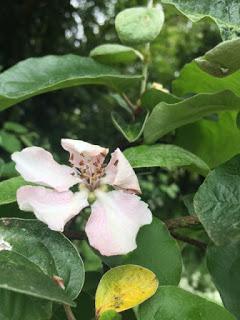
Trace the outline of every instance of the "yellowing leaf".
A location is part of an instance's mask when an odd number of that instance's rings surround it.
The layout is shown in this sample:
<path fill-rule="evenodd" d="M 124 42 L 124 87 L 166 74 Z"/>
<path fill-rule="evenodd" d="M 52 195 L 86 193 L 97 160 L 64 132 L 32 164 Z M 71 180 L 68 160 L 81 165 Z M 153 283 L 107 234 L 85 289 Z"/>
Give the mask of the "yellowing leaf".
<path fill-rule="evenodd" d="M 114 310 L 120 312 L 131 308 L 143 302 L 152 296 L 156 291 L 158 287 L 158 281 L 155 274 L 151 271 L 143 267 L 136 265 L 124 265 L 112 269 L 105 273 L 100 282 L 97 289 L 96 296 L 96 314 L 98 318 L 104 311 L 110 310 Z"/>

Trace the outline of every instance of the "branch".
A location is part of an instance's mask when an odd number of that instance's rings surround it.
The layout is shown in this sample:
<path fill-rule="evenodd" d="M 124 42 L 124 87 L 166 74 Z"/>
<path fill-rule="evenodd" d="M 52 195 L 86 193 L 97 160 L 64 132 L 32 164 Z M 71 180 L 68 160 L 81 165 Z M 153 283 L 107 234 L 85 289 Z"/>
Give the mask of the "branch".
<path fill-rule="evenodd" d="M 196 215 L 193 215 L 189 216 L 184 216 L 172 219 L 165 221 L 165 223 L 172 236 L 176 239 L 184 242 L 199 248 L 205 251 L 207 247 L 207 244 L 199 240 L 190 238 L 186 236 L 182 235 L 177 232 L 173 231 L 176 229 L 181 228 L 188 228 L 195 225 L 199 225 L 201 223 L 200 222 Z M 65 236 L 72 240 L 85 240 L 86 236 L 84 232 L 80 232 L 68 230 L 64 230 L 66 231 L 64 232 Z"/>
<path fill-rule="evenodd" d="M 165 223 L 168 229 L 171 230 L 179 228 L 187 228 L 195 225 L 199 225 L 201 223 L 196 215 L 190 215 L 188 216 L 184 216 L 171 219 L 165 221 Z"/>
<path fill-rule="evenodd" d="M 188 237 L 172 231 L 171 234 L 175 239 L 182 241 L 191 245 L 197 247 L 203 251 L 205 251 L 207 248 L 207 244 L 199 240 L 193 239 Z"/>
<path fill-rule="evenodd" d="M 64 233 L 65 236 L 71 240 L 85 240 L 86 238 L 86 236 L 84 232 L 80 232 L 68 230 L 65 230 Z"/>

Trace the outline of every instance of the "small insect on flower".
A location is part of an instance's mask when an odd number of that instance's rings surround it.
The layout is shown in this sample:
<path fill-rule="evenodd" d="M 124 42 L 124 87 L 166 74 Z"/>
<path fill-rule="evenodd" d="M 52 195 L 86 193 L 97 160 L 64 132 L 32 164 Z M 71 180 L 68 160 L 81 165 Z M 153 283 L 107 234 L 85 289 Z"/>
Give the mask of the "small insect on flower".
<path fill-rule="evenodd" d="M 104 162 L 109 149 L 78 140 L 62 139 L 61 143 L 63 148 L 70 153 L 69 161 L 72 166 L 61 165 L 56 162 L 51 154 L 42 148 L 38 147 L 29 147 L 12 154 L 12 159 L 16 164 L 16 169 L 26 181 L 41 185 L 39 186 L 24 186 L 19 188 L 17 192 L 17 202 L 21 210 L 33 212 L 38 219 L 47 224 L 50 229 L 62 232 L 66 223 L 81 212 L 81 210 L 90 205 L 88 200 L 95 199 L 91 205 L 91 214 L 85 228 L 91 246 L 97 249 L 101 254 L 106 256 L 126 254 L 136 248 L 136 236 L 141 226 L 152 223 L 152 215 L 146 204 L 136 195 L 141 193 L 137 177 L 134 171 L 120 149 L 116 149 L 111 155 L 111 159 L 106 166 Z M 74 193 L 69 189 L 78 183 L 80 191 Z M 107 184 L 116 190 L 108 192 Z"/>

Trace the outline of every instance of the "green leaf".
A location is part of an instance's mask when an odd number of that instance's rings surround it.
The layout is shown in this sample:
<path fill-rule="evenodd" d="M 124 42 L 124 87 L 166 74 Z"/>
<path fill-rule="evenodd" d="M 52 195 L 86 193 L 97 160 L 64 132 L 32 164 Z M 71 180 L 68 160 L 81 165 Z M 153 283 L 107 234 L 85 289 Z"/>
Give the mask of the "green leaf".
<path fill-rule="evenodd" d="M 161 102 L 165 102 L 171 104 L 176 103 L 182 100 L 182 99 L 178 97 L 173 95 L 174 94 L 167 93 L 163 91 L 155 89 L 150 89 L 144 93 L 141 99 L 141 104 L 143 108 L 148 110 L 152 111 L 155 106 Z"/>
<path fill-rule="evenodd" d="M 72 299 L 67 295 L 65 291 L 55 284 L 53 280 L 42 272 L 40 268 L 35 264 L 21 255 L 13 251 L 4 250 L 0 252 L 0 288 L 28 295 L 39 298 L 45 299 L 56 302 L 75 306 Z"/>
<path fill-rule="evenodd" d="M 180 288 L 171 286 L 164 287 L 160 287 L 155 295 L 149 300 L 140 306 L 139 311 L 139 320 L 236 320 L 229 312 L 219 305 L 209 301 L 203 298 L 186 291 Z"/>
<path fill-rule="evenodd" d="M 199 94 L 174 104 L 169 104 L 162 102 L 155 107 L 147 121 L 144 131 L 145 142 L 149 144 L 154 142 L 165 135 L 180 127 L 198 120 L 205 116 L 218 112 L 223 111 L 240 110 L 240 97 L 238 97 L 230 91 L 223 91 L 223 92 L 212 94 Z"/>
<path fill-rule="evenodd" d="M 17 176 L 19 177 L 14 177 L 0 182 L 0 205 L 11 203 L 16 201 L 16 193 L 19 187 L 29 184 L 21 177 Z"/>
<path fill-rule="evenodd" d="M 210 168 L 214 168 L 225 162 L 240 152 L 240 147 L 239 143 L 240 139 L 240 131 L 237 126 L 236 122 L 237 112 L 221 112 L 218 116 L 218 121 L 213 121 L 209 119 L 202 119 L 195 123 L 187 125 L 181 128 L 177 129 L 174 143 L 192 152 L 202 159 L 208 164 Z"/>
<path fill-rule="evenodd" d="M 113 310 L 111 310 L 104 312 L 99 318 L 99 320 L 120 320 L 122 319 L 121 315 L 117 313 L 117 312 Z"/>
<path fill-rule="evenodd" d="M 163 11 L 161 7 L 157 8 L 134 7 L 134 8 L 125 9 L 116 16 L 115 23 L 116 30 L 121 41 L 124 43 L 132 45 L 137 45 L 142 44 L 153 41 L 157 37 L 161 30 L 164 22 L 164 16 Z"/>
<path fill-rule="evenodd" d="M 43 93 L 75 86 L 90 84 L 95 84 L 106 85 L 116 90 L 120 90 L 120 91 L 139 83 L 141 76 L 129 75 L 123 75 L 114 69 L 108 66 L 99 63 L 90 58 L 74 55 L 57 56 L 47 56 L 39 58 L 30 58 L 19 63 L 4 72 L 0 74 L 0 110 L 4 109 L 29 98 Z"/>
<path fill-rule="evenodd" d="M 210 237 L 216 245 L 222 245 L 234 242 L 240 241 L 240 200 L 240 157 L 239 155 L 217 168 L 211 172 L 209 174 L 203 183 L 199 188 L 194 198 L 194 206 L 195 212 Z"/>
<path fill-rule="evenodd" d="M 239 24 L 240 16 L 239 3 L 235 0 L 225 0 L 217 2 L 210 0 L 201 0 L 200 2 L 197 0 L 162 0 L 162 3 L 174 5 L 177 9 L 190 19 L 191 21 L 196 22 L 205 17 L 209 17 L 215 21 L 218 26 L 220 30 L 221 35 L 224 40 L 238 37 L 240 32 L 240 28 Z"/>
<path fill-rule="evenodd" d="M 12 153 L 16 151 L 22 150 L 21 149 L 21 143 L 17 137 L 13 134 L 7 132 L 3 130 L 0 133 L 0 147 L 7 151 L 7 152 Z"/>
<path fill-rule="evenodd" d="M 0 289 L 0 319 L 7 320 L 45 320 L 50 319 L 52 311 L 52 302 L 42 299 L 36 298 L 22 294 L 7 290 Z"/>
<path fill-rule="evenodd" d="M 152 167 L 163 167 L 172 170 L 178 167 L 189 166 L 193 166 L 205 172 L 209 171 L 209 168 L 205 162 L 192 153 L 179 147 L 174 145 L 160 144 L 154 145 L 143 145 L 126 149 L 124 153 L 133 168 Z"/>
<path fill-rule="evenodd" d="M 240 292 L 240 285 L 239 287 L 240 279 L 240 242 L 237 243 L 218 247 L 214 246 L 210 247 L 207 252 L 207 264 L 209 271 L 216 286 L 221 295 L 221 297 L 226 308 L 235 315 L 237 319 L 240 319 L 240 306 L 239 302 Z"/>
<path fill-rule="evenodd" d="M 198 66 L 204 71 L 216 77 L 224 77 L 231 74 L 240 69 L 240 61 L 239 57 L 240 45 L 240 39 L 234 39 L 236 40 L 231 40 L 223 42 L 218 45 L 214 48 L 209 51 L 203 56 L 196 59 L 195 60 Z"/>
<path fill-rule="evenodd" d="M 18 134 L 24 134 L 28 132 L 27 128 L 20 124 L 15 122 L 13 122 L 7 121 L 9 122 L 5 122 L 3 128 L 8 131 L 11 131 Z"/>
<path fill-rule="evenodd" d="M 39 267 L 44 273 L 52 278 L 54 275 L 58 276 L 64 280 L 65 290 L 71 299 L 75 299 L 79 294 L 82 288 L 84 280 L 84 268 L 83 263 L 76 248 L 72 244 L 63 234 L 52 231 L 44 224 L 36 220 L 27 220 L 12 218 L 2 218 L 0 221 L 0 230 L 1 238 L 11 245 L 13 251 L 23 256 Z"/>
<path fill-rule="evenodd" d="M 112 64 L 118 64 L 125 63 L 127 64 L 134 61 L 138 58 L 142 59 L 143 61 L 143 57 L 142 54 L 138 51 L 130 47 L 117 44 L 104 44 L 95 48 L 90 52 L 90 56 L 101 63 Z"/>
<path fill-rule="evenodd" d="M 146 122 L 148 118 L 149 114 L 148 112 L 142 112 L 138 117 L 135 122 L 131 123 L 127 123 L 124 118 L 119 114 L 121 113 L 113 112 L 111 113 L 113 123 L 115 126 L 130 143 L 137 141 L 141 136 L 143 132 Z"/>
<path fill-rule="evenodd" d="M 97 318 L 105 312 L 115 310 L 113 311 L 120 312 L 130 309 L 138 305 L 144 301 L 150 298 L 156 291 L 158 287 L 158 281 L 154 273 L 151 271 L 138 265 L 127 264 L 113 268 L 105 273 L 99 283 L 96 293 L 95 301 L 96 308 L 96 312 Z"/>
<path fill-rule="evenodd" d="M 140 265 L 151 270 L 155 273 L 159 280 L 160 285 L 177 285 L 180 281 L 182 269 L 182 263 L 180 250 L 177 243 L 170 235 L 165 225 L 158 218 L 153 218 L 152 224 L 142 227 L 137 236 L 137 249 L 125 256 L 112 257 L 108 258 L 104 257 L 104 260 L 108 265 L 113 266 L 124 264 L 133 264 Z"/>
<path fill-rule="evenodd" d="M 173 92 L 179 96 L 183 96 L 190 93 L 213 93 L 225 90 L 229 90 L 233 92 L 237 95 L 240 95 L 240 70 L 223 78 L 215 77 L 201 70 L 195 61 L 194 61 L 184 66 L 185 67 L 181 70 L 179 78 L 173 82 Z"/>

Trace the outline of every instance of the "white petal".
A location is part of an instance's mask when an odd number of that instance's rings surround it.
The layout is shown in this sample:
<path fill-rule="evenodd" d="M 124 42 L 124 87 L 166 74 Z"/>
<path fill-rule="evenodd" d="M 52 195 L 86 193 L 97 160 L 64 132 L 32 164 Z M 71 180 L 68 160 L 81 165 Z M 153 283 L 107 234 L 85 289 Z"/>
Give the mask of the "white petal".
<path fill-rule="evenodd" d="M 16 152 L 12 154 L 12 159 L 16 164 L 16 169 L 22 176 L 25 180 L 31 182 L 51 187 L 59 191 L 66 191 L 72 186 L 80 182 L 79 178 L 73 175 L 74 172 L 72 168 L 65 165 L 61 165 L 56 162 L 51 154 L 47 151 L 42 148 L 38 147 L 31 147 L 23 149 L 21 152 Z"/>
<path fill-rule="evenodd" d="M 19 188 L 17 192 L 17 200 L 20 210 L 34 212 L 35 216 L 41 221 L 48 225 L 51 230 L 60 231 L 62 232 L 66 223 L 79 213 L 82 209 L 88 206 L 87 196 L 88 196 L 87 192 L 80 192 L 74 193 L 70 191 L 64 192 L 59 192 L 43 187 L 28 186 L 24 186 Z"/>
<path fill-rule="evenodd" d="M 100 157 L 104 159 L 108 152 L 108 149 L 79 140 L 65 139 L 61 139 L 61 144 L 64 149 L 70 153 L 70 162 L 74 164 L 77 168 L 79 166 L 79 162 L 82 160 L 82 156 L 87 157 L 91 159 L 92 158 Z"/>
<path fill-rule="evenodd" d="M 147 204 L 140 200 L 138 196 L 121 191 L 113 191 L 105 193 L 101 191 L 96 191 L 97 199 L 92 206 L 92 212 L 86 226 L 85 230 L 89 240 L 90 245 L 97 249 L 103 255 L 107 256 L 127 254 L 128 252 L 133 251 L 136 247 L 136 237 L 140 227 L 147 224 L 150 224 L 152 220 L 152 215 Z"/>
<path fill-rule="evenodd" d="M 106 183 L 111 185 L 115 187 L 131 191 L 137 193 L 141 193 L 141 190 L 138 181 L 138 179 L 133 169 L 128 161 L 119 148 L 112 153 L 110 162 L 107 166 L 105 171 L 106 175 L 102 180 L 103 183 Z"/>

